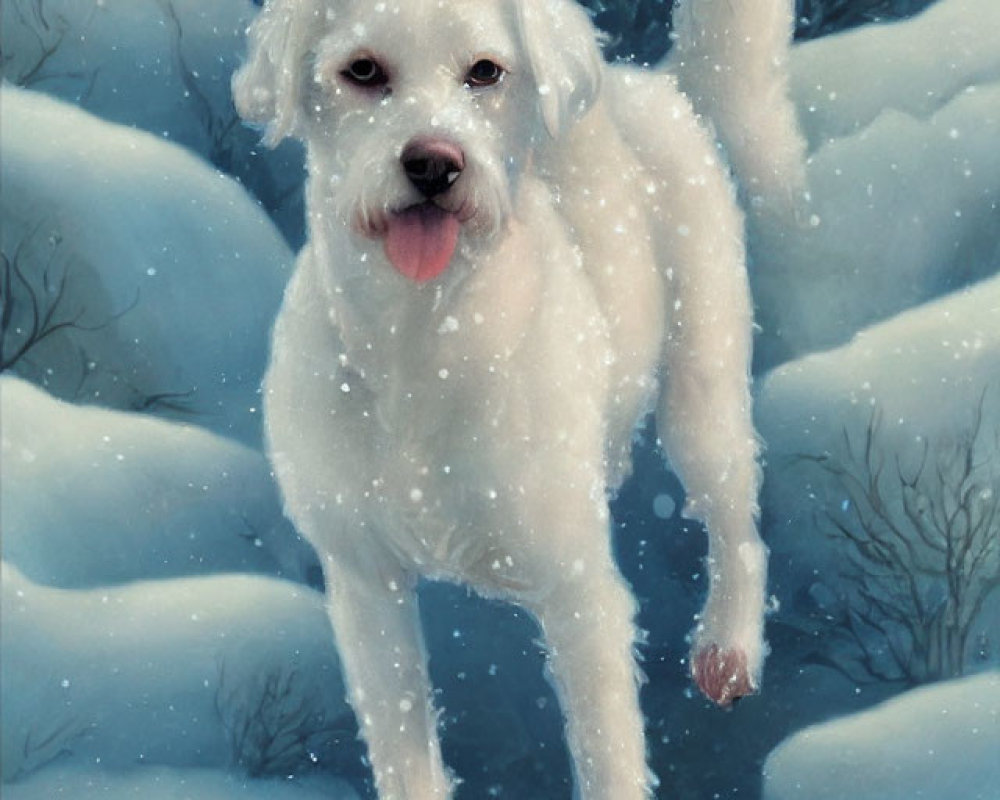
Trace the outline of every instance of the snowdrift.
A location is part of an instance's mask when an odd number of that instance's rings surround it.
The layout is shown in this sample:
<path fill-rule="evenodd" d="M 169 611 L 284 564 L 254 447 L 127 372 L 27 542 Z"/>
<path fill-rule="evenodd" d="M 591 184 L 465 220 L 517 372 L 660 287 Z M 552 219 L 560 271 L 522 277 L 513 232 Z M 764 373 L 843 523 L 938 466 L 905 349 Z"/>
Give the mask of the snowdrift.
<path fill-rule="evenodd" d="M 757 384 L 757 427 L 767 444 L 766 471 L 762 501 L 765 534 L 772 552 L 772 590 L 777 592 L 787 618 L 810 611 L 824 617 L 851 581 L 841 577 L 850 570 L 845 539 L 834 535 L 838 525 L 855 526 L 859 511 L 871 520 L 870 509 L 857 505 L 875 478 L 884 513 L 906 534 L 896 541 L 920 546 L 910 514 L 931 514 L 909 493 L 910 509 L 904 505 L 904 483 L 920 477 L 917 488 L 928 491 L 938 507 L 945 503 L 950 517 L 960 505 L 987 509 L 1000 476 L 1000 277 L 912 310 L 864 331 L 843 348 L 785 364 Z M 988 602 L 973 630 L 994 632 L 1000 625 L 1000 608 Z M 972 474 L 961 483 L 955 481 L 968 466 Z"/>
<path fill-rule="evenodd" d="M 260 134 L 239 122 L 231 97 L 230 78 L 245 53 L 245 29 L 258 9 L 248 0 L 100 0 L 94 3 L 77 0 L 6 0 L 0 8 L 0 47 L 4 54 L 3 74 L 7 81 L 73 103 L 106 120 L 144 130 L 188 148 L 225 173 L 235 176 L 261 201 L 296 247 L 303 240 L 304 222 L 301 186 L 305 174 L 301 147 L 290 142 L 274 151 L 259 146 Z"/>
<path fill-rule="evenodd" d="M 227 576 L 136 583 L 125 587 L 70 591 L 35 585 L 9 565 L 3 565 L 0 638 L 5 658 L 1 675 L 3 779 L 19 778 L 57 758 L 62 766 L 125 770 L 147 765 L 212 768 L 279 775 L 308 770 L 313 758 L 330 768 L 338 744 L 358 758 L 352 743 L 355 735 L 320 594 L 304 587 L 261 577 Z M 39 777 L 42 786 L 59 777 Z M 297 710 L 307 705 L 309 716 Z"/>
<path fill-rule="evenodd" d="M 0 136 L 3 142 L 0 245 L 20 278 L 12 283 L 22 315 L 12 321 L 4 349 L 5 359 L 26 342 L 33 327 L 44 332 L 46 314 L 53 331 L 13 365 L 15 371 L 64 399 L 83 400 L 117 408 L 145 410 L 194 422 L 254 446 L 260 442 L 259 383 L 266 361 L 269 331 L 293 257 L 269 219 L 239 186 L 182 149 L 144 133 L 102 121 L 77 108 L 40 94 L 0 87 Z"/>
<path fill-rule="evenodd" d="M 1000 672 L 992 672 L 949 683 L 914 690 L 863 713 L 806 729 L 780 745 L 768 758 L 764 768 L 764 800 L 984 800 L 994 800 L 1000 781 L 1000 762 L 995 755 L 1000 751 Z"/>
<path fill-rule="evenodd" d="M 79 407 L 51 398 L 43 390 L 13 377 L 0 378 L 0 405 L 4 418 L 0 434 L 0 523 L 3 557 L 34 582 L 65 588 L 93 587 L 137 580 L 230 571 L 267 573 L 303 583 L 319 581 L 319 562 L 284 518 L 265 458 L 258 452 L 198 428 L 148 417 L 93 407 Z"/>
<path fill-rule="evenodd" d="M 4 787 L 6 800 L 51 800 L 60 796 L 77 800 L 132 800 L 138 796 L 146 800 L 359 800 L 359 795 L 345 783 L 334 780 L 306 783 L 300 782 L 290 783 L 284 779 L 251 780 L 210 770 L 176 769 L 161 767 L 144 767 L 121 772 L 86 769 L 52 768 L 21 782 Z"/>
<path fill-rule="evenodd" d="M 867 127 L 889 108 L 916 119 L 928 119 L 969 86 L 1000 82 L 1000 6 L 993 0 L 939 0 L 916 17 L 901 21 L 862 27 L 841 34 L 821 38 L 793 48 L 790 64 L 791 92 L 810 151 L 817 150 L 829 141 L 847 137 Z"/>
<path fill-rule="evenodd" d="M 861 329 L 1000 271 L 1000 106 L 1000 6 L 991 0 L 939 0 L 918 16 L 905 21 L 869 26 L 793 46 L 789 64 L 792 98 L 809 147 L 806 175 L 808 200 L 790 212 L 767 204 L 748 207 L 751 276 L 761 333 L 755 344 L 755 372 L 760 373 L 799 356 L 843 345 Z"/>
<path fill-rule="evenodd" d="M 762 333 L 757 342 L 756 363 L 763 370 L 795 357 L 844 344 L 859 330 L 1000 271 L 1000 82 L 966 87 L 925 119 L 888 108 L 862 131 L 831 142 L 810 157 L 807 178 L 812 199 L 802 219 L 751 217 L 752 280 Z M 887 26 L 877 33 L 889 41 L 896 26 Z"/>

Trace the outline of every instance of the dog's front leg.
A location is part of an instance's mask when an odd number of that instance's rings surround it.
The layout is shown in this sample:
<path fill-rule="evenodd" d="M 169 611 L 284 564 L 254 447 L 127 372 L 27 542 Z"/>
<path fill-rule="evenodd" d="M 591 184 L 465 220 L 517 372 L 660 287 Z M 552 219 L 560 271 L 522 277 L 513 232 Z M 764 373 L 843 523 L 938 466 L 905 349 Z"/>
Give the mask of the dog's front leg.
<path fill-rule="evenodd" d="M 426 657 L 413 582 L 400 568 L 383 564 L 376 568 L 340 568 L 334 564 L 327 564 L 329 612 L 337 642 L 349 696 L 366 743 L 381 800 L 439 800 L 451 797 L 451 783 L 444 770 L 436 727 L 436 716 L 431 703 Z"/>
<path fill-rule="evenodd" d="M 643 800 L 651 796 L 651 787 L 655 780 L 646 765 L 643 717 L 639 706 L 638 689 L 640 675 L 635 663 L 636 629 L 633 622 L 635 603 L 606 546 L 603 553 L 594 553 L 588 558 L 583 547 L 549 594 L 525 602 L 540 624 L 547 649 L 549 672 L 566 720 L 567 741 L 574 766 L 577 800 Z"/>

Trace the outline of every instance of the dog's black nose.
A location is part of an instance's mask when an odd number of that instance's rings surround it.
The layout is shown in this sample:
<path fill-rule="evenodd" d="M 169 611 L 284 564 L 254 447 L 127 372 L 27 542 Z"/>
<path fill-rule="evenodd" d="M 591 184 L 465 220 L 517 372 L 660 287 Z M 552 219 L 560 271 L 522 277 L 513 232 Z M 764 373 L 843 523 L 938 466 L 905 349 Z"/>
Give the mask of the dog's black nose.
<path fill-rule="evenodd" d="M 444 193 L 451 187 L 458 178 L 465 166 L 464 153 L 459 146 L 446 139 L 415 139 L 405 147 L 401 157 L 401 162 L 406 175 L 412 184 L 424 197 L 429 199 Z"/>

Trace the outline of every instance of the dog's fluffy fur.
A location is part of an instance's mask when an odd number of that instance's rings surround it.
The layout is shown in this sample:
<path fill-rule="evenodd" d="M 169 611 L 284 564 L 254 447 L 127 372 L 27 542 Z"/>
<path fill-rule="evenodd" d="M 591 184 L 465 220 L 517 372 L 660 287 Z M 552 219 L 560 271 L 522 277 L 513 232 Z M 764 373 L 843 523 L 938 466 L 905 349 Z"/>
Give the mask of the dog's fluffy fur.
<path fill-rule="evenodd" d="M 752 315 L 744 261 L 743 220 L 715 143 L 670 74 L 603 64 L 589 18 L 569 0 L 271 0 L 250 30 L 250 57 L 233 84 L 242 116 L 267 126 L 270 143 L 292 134 L 308 145 L 309 236 L 276 325 L 264 396 L 270 452 L 290 517 L 323 557 L 330 613 L 350 694 L 383 798 L 448 798 L 453 787 L 441 760 L 415 597 L 418 577 L 456 581 L 527 608 L 539 621 L 564 715 L 580 798 L 630 800 L 651 792 L 637 691 L 635 603 L 611 556 L 607 500 L 627 474 L 634 425 L 651 409 L 668 459 L 688 490 L 687 514 L 706 522 L 710 538 L 709 600 L 693 634 L 692 675 L 705 693 L 721 704 L 757 688 L 762 660 L 766 554 L 755 527 L 758 472 L 748 384 Z M 430 201 L 462 218 L 456 248 L 444 273 L 421 284 L 410 280 L 390 264 L 387 230 L 403 209 Z M 407 147 L 417 140 L 443 142 L 462 153 L 462 168 L 448 190 L 425 202 L 402 164 Z M 471 86 L 467 71 L 482 58 L 505 68 L 501 81 Z M 361 61 L 379 64 L 385 81 L 363 88 L 345 73 Z"/>

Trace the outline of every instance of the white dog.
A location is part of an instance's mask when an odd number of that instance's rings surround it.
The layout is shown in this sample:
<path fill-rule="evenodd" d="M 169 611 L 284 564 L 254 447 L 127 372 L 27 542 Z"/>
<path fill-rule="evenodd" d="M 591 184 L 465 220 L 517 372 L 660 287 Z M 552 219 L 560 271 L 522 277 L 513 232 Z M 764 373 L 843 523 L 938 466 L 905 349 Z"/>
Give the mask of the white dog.
<path fill-rule="evenodd" d="M 651 793 L 637 689 L 635 602 L 611 555 L 607 501 L 627 473 L 634 425 L 653 408 L 665 453 L 689 492 L 688 514 L 706 522 L 710 537 L 710 594 L 693 636 L 692 674 L 704 693 L 722 705 L 757 688 L 763 655 L 766 555 L 755 527 L 758 470 L 748 382 L 752 322 L 740 212 L 716 146 L 670 75 L 604 65 L 588 16 L 570 0 L 272 0 L 251 28 L 250 58 L 233 83 L 242 116 L 269 125 L 269 142 L 295 134 L 308 144 L 309 236 L 276 325 L 265 391 L 270 454 L 292 519 L 323 557 L 330 613 L 353 706 L 367 744 L 381 798 L 449 798 L 453 784 L 441 761 L 415 593 L 418 577 L 456 581 L 527 608 L 540 623 L 565 719 L 579 796 L 591 800 L 631 800 Z"/>

